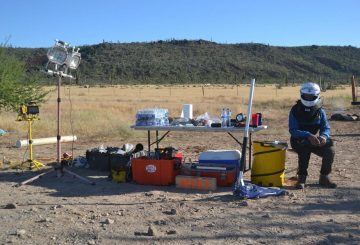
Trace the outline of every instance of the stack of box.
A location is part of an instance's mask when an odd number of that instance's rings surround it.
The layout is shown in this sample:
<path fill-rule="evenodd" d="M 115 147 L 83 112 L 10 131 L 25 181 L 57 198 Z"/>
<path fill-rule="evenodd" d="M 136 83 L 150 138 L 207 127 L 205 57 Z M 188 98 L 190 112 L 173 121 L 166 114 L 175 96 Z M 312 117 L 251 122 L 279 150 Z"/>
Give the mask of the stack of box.
<path fill-rule="evenodd" d="M 216 182 L 218 187 L 232 186 L 236 179 L 237 168 L 239 165 L 241 157 L 241 152 L 237 150 L 210 150 L 201 153 L 199 157 L 199 163 L 194 165 L 192 169 L 192 176 L 211 177 L 216 178 Z"/>
<path fill-rule="evenodd" d="M 136 121 L 135 126 L 167 126 L 169 125 L 168 114 L 168 109 L 155 108 L 153 109 L 147 109 L 141 110 L 136 113 Z"/>

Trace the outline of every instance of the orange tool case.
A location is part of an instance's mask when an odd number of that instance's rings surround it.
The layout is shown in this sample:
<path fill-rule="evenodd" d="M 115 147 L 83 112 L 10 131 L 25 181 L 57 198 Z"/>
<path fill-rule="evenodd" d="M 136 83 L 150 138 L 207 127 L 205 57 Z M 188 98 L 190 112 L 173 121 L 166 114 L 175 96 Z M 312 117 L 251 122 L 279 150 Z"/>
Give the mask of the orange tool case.
<path fill-rule="evenodd" d="M 176 158 L 169 160 L 160 160 L 144 158 L 137 158 L 132 160 L 132 169 L 133 179 L 136 183 L 146 185 L 170 185 L 175 184 L 175 177 L 180 174 L 180 170 L 181 162 L 178 158 Z"/>

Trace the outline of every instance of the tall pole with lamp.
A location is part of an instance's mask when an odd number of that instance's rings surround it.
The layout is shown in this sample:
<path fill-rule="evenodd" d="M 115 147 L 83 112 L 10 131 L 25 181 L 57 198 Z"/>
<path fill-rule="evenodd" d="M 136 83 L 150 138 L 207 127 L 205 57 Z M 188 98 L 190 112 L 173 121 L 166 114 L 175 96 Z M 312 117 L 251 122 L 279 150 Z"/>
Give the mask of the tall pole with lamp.
<path fill-rule="evenodd" d="M 61 177 L 64 173 L 68 173 L 72 176 L 91 184 L 95 184 L 95 183 L 66 169 L 61 161 L 61 112 L 60 108 L 61 100 L 61 95 L 60 91 L 62 79 L 63 77 L 67 78 L 74 79 L 70 71 L 75 71 L 78 67 L 80 63 L 81 59 L 81 55 L 79 52 L 79 48 L 77 49 L 69 44 L 63 41 L 55 40 L 55 43 L 53 47 L 49 49 L 47 53 L 48 61 L 45 72 L 50 75 L 58 77 L 57 90 L 57 156 L 56 165 L 55 169 L 58 177 Z M 46 172 L 38 175 L 19 184 L 22 185 L 29 183 L 37 179 L 48 172 Z"/>

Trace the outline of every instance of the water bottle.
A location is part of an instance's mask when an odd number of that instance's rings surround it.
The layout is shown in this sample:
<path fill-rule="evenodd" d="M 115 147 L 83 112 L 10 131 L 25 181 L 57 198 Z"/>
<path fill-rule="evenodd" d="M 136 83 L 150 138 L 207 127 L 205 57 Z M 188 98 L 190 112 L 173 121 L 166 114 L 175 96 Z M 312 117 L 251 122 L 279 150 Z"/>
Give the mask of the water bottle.
<path fill-rule="evenodd" d="M 221 114 L 221 127 L 226 127 L 226 113 L 225 108 L 223 108 Z"/>
<path fill-rule="evenodd" d="M 227 109 L 227 126 L 230 127 L 231 127 L 231 111 L 228 107 Z"/>

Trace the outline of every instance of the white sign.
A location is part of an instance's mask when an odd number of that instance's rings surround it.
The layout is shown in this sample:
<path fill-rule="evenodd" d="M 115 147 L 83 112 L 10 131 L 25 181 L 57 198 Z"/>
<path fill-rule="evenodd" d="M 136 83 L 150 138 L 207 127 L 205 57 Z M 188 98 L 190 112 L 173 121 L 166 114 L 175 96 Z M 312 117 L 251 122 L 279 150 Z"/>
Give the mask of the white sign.
<path fill-rule="evenodd" d="M 151 165 L 147 165 L 146 167 L 146 171 L 149 173 L 153 173 L 157 171 L 155 170 L 157 170 L 155 165 L 149 164 Z"/>

